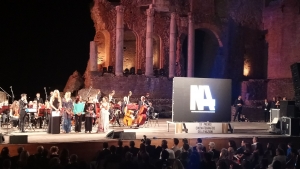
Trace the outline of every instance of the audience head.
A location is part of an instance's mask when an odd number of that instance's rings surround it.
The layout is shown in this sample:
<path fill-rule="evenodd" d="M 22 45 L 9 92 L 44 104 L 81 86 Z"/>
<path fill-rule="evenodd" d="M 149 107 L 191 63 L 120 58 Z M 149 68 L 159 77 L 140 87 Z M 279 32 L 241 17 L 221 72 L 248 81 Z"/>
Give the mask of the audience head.
<path fill-rule="evenodd" d="M 50 153 L 53 154 L 58 154 L 58 152 L 59 150 L 57 146 L 52 146 L 50 149 Z"/>
<path fill-rule="evenodd" d="M 167 146 L 167 140 L 162 140 L 162 144 L 161 142 L 162 145 L 166 144 Z"/>
<path fill-rule="evenodd" d="M 163 160 L 167 160 L 169 157 L 169 152 L 165 150 L 164 149 L 161 153 L 161 159 Z"/>
<path fill-rule="evenodd" d="M 202 143 L 197 143 L 196 148 L 197 152 L 202 152 L 203 148 L 204 147 Z"/>
<path fill-rule="evenodd" d="M 25 151 L 22 151 L 21 155 L 20 153 L 19 161 L 22 163 L 27 163 L 27 161 L 29 157 L 29 152 L 27 150 L 23 150 Z"/>
<path fill-rule="evenodd" d="M 191 147 L 187 144 L 183 144 L 183 150 L 186 152 L 188 152 L 190 148 Z"/>
<path fill-rule="evenodd" d="M 116 147 L 113 145 L 111 145 L 110 148 L 111 153 L 114 154 L 116 153 Z"/>
<path fill-rule="evenodd" d="M 8 147 L 3 147 L 1 151 L 1 157 L 5 157 L 9 156 L 9 151 Z"/>
<path fill-rule="evenodd" d="M 140 151 L 142 152 L 146 152 L 146 148 L 145 144 L 141 143 L 140 146 Z"/>
<path fill-rule="evenodd" d="M 234 148 L 232 149 L 236 150 L 236 145 L 235 141 L 231 140 L 228 141 L 228 146 Z"/>
<path fill-rule="evenodd" d="M 145 141 L 146 146 L 147 145 L 151 145 L 151 139 L 147 138 Z"/>
<path fill-rule="evenodd" d="M 288 143 L 287 147 L 289 148 L 293 148 L 293 144 L 291 143 L 292 142 Z"/>
<path fill-rule="evenodd" d="M 244 147 L 245 147 L 245 141 L 243 139 L 241 142 L 241 146 Z"/>
<path fill-rule="evenodd" d="M 202 139 L 200 138 L 198 138 L 197 141 L 197 143 L 202 143 Z"/>
<path fill-rule="evenodd" d="M 220 153 L 220 159 L 228 159 L 228 150 L 224 148 L 223 148 Z"/>
<path fill-rule="evenodd" d="M 135 147 L 135 142 L 134 141 L 130 141 L 129 145 L 131 146 L 129 147 Z"/>
<path fill-rule="evenodd" d="M 24 151 L 24 147 L 19 147 L 17 150 L 17 151 L 19 155 Z"/>
<path fill-rule="evenodd" d="M 253 137 L 252 141 L 254 142 L 252 143 L 257 143 L 258 141 L 258 137 Z"/>
<path fill-rule="evenodd" d="M 185 144 L 188 144 L 188 140 L 185 138 L 181 141 Z"/>
<path fill-rule="evenodd" d="M 176 144 L 176 147 L 179 143 L 179 139 L 178 138 L 174 138 L 173 141 L 175 146 Z"/>
<path fill-rule="evenodd" d="M 213 142 L 211 142 L 207 145 L 209 145 L 209 150 L 211 150 L 215 149 L 215 143 Z"/>
<path fill-rule="evenodd" d="M 37 152 L 38 154 L 42 154 L 44 150 L 44 147 L 42 146 L 38 146 L 37 148 Z"/>
<path fill-rule="evenodd" d="M 69 150 L 65 148 L 63 149 L 62 150 L 60 154 L 60 158 L 64 158 L 65 159 L 69 158 Z"/>
<path fill-rule="evenodd" d="M 276 150 L 276 155 L 284 155 L 284 151 L 282 149 L 278 148 Z"/>
<path fill-rule="evenodd" d="M 72 163 L 76 163 L 78 160 L 78 156 L 76 154 L 72 154 L 70 157 L 70 162 Z"/>
<path fill-rule="evenodd" d="M 107 142 L 103 142 L 103 149 L 108 149 L 109 146 Z"/>

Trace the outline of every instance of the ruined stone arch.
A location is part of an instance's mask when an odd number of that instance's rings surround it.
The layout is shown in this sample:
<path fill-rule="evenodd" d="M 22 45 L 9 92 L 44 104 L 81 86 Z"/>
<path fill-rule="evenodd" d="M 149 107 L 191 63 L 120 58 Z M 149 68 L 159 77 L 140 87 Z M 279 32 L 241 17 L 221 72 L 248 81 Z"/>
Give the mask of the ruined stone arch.
<path fill-rule="evenodd" d="M 208 23 L 202 23 L 198 24 L 195 24 L 194 28 L 196 29 L 194 30 L 199 29 L 203 29 L 211 31 L 215 36 L 218 41 L 219 47 L 223 47 L 223 43 L 221 39 L 221 33 L 220 29 L 216 26 Z"/>
<path fill-rule="evenodd" d="M 102 30 L 98 32 L 97 31 L 95 40 L 97 44 L 98 60 L 97 59 L 98 69 L 100 70 L 104 67 L 108 67 L 110 64 L 111 57 L 110 54 L 110 44 L 111 38 L 110 33 L 106 30 Z"/>

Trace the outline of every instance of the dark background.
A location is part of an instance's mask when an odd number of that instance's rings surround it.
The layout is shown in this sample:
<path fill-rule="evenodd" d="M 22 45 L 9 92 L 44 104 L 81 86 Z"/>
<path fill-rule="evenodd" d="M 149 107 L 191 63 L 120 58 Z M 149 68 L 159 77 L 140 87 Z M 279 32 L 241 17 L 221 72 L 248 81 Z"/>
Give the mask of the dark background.
<path fill-rule="evenodd" d="M 205 121 L 214 122 L 226 122 L 231 121 L 231 79 L 215 79 L 199 78 L 195 78 L 175 77 L 173 80 L 173 105 L 172 109 L 173 113 L 172 117 L 172 121 L 181 122 L 207 122 Z M 191 113 L 190 106 L 190 85 L 207 85 L 210 87 L 212 98 L 216 100 L 215 113 Z"/>
<path fill-rule="evenodd" d="M 28 93 L 32 100 L 36 92 L 40 92 L 42 97 L 45 98 L 44 87 L 47 87 L 47 91 L 58 89 L 62 91 L 70 75 L 77 69 L 82 75 L 86 68 L 89 55 L 89 42 L 93 40 L 95 33 L 94 25 L 91 19 L 90 10 L 92 0 L 28 0 L 24 1 L 16 0 L 1 0 L 0 5 L 1 18 L 0 23 L 0 43 L 1 47 L 0 54 L 0 86 L 11 95 L 10 86 L 14 89 L 15 99 L 19 99 L 22 92 Z"/>

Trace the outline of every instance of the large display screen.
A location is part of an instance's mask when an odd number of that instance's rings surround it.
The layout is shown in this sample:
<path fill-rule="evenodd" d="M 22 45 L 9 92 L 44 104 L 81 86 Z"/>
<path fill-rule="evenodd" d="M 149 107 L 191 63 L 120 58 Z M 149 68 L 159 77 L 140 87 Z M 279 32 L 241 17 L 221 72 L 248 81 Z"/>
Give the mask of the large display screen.
<path fill-rule="evenodd" d="M 200 78 L 196 78 L 174 77 L 173 80 L 173 94 L 172 99 L 173 103 L 172 108 L 172 120 L 175 122 L 229 122 L 231 119 L 231 79 L 222 79 Z"/>

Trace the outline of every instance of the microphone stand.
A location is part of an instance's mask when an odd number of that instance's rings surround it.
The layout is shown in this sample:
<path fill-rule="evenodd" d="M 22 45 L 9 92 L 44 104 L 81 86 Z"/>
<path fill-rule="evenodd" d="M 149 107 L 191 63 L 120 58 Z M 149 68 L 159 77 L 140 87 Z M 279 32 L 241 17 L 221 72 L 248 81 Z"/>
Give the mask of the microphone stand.
<path fill-rule="evenodd" d="M 5 90 L 0 87 L 0 89 L 7 95 L 7 99 L 9 103 L 9 97 L 11 97 Z"/>
<path fill-rule="evenodd" d="M 46 92 L 46 87 L 44 87 L 45 93 L 46 96 L 45 101 L 48 100 L 47 91 Z"/>
<path fill-rule="evenodd" d="M 15 99 L 13 91 L 12 86 L 9 88 L 11 88 L 12 98 L 12 104 L 14 101 L 14 97 Z"/>

